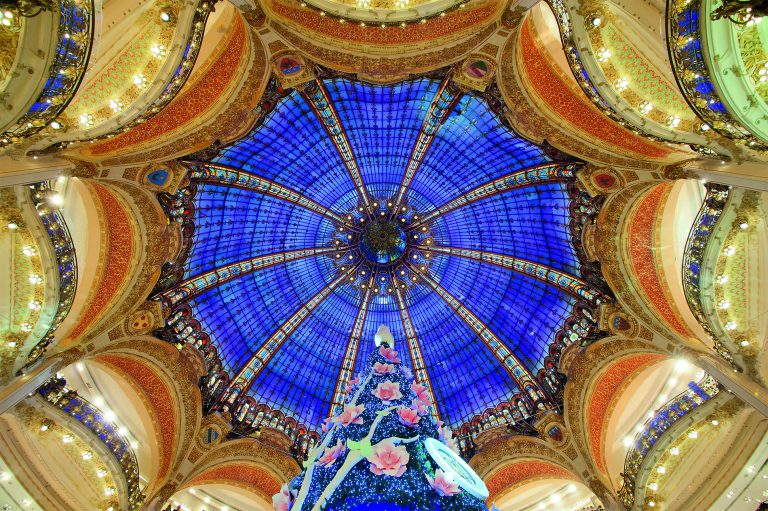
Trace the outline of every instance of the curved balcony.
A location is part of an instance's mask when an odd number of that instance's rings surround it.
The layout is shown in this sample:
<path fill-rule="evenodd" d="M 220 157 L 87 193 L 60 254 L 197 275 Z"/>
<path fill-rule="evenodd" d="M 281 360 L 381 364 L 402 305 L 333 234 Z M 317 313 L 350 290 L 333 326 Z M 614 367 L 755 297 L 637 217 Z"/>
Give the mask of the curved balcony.
<path fill-rule="evenodd" d="M 711 311 L 706 311 L 701 287 L 711 287 L 713 271 L 707 271 L 710 266 L 707 256 L 713 249 L 708 250 L 708 246 L 717 227 L 720 223 L 724 211 L 731 195 L 730 187 L 723 185 L 711 183 L 707 183 L 704 201 L 690 231 L 683 254 L 683 267 L 682 272 L 684 293 L 688 304 L 695 317 L 715 342 L 715 350 L 730 363 L 735 362 L 732 353 L 734 347 L 723 341 L 725 337 L 721 331 L 711 320 Z"/>
<path fill-rule="evenodd" d="M 704 132 L 712 130 L 723 136 L 754 149 L 763 151 L 768 150 L 768 124 L 765 120 L 768 113 L 767 93 L 760 93 L 753 75 L 762 69 L 763 61 L 753 70 L 746 67 L 740 46 L 739 32 L 745 29 L 725 19 L 712 20 L 713 2 L 709 0 L 667 0 L 667 41 L 670 60 L 678 85 L 690 107 L 704 123 L 701 128 Z"/>
<path fill-rule="evenodd" d="M 623 504 L 629 511 L 644 502 L 645 489 L 650 470 L 655 462 L 673 441 L 692 424 L 711 413 L 720 402 L 730 398 L 729 394 L 720 392 L 721 388 L 715 379 L 706 374 L 698 383 L 690 382 L 688 389 L 672 399 L 655 413 L 635 436 L 626 456 L 622 486 L 617 494 Z"/>
<path fill-rule="evenodd" d="M 54 191 L 50 182 L 42 182 L 30 186 L 30 198 L 48 235 L 56 262 L 56 272 L 58 288 L 58 303 L 50 325 L 45 333 L 30 352 L 28 356 L 28 363 L 32 363 L 44 353 L 47 346 L 53 341 L 55 331 L 68 314 L 73 302 L 77 285 L 77 265 L 74 245 L 63 217 L 55 202 L 58 193 Z"/>
<path fill-rule="evenodd" d="M 599 10 L 592 15 L 587 13 L 581 3 L 574 0 L 546 0 L 555 16 L 563 45 L 565 55 L 574 77 L 581 88 L 594 105 L 610 118 L 633 132 L 657 141 L 672 142 L 696 146 L 708 143 L 702 134 L 675 129 L 680 120 L 673 124 L 663 124 L 650 119 L 648 115 L 639 111 L 623 98 L 619 90 L 611 84 L 600 64 L 598 54 L 592 47 L 588 30 L 598 30 L 600 26 L 605 24 Z"/>
<path fill-rule="evenodd" d="M 138 462 L 128 439 L 120 433 L 117 427 L 96 407 L 78 395 L 76 391 L 67 389 L 65 380 L 60 377 L 54 377 L 38 389 L 39 394 L 47 402 L 80 423 L 91 432 L 110 454 L 123 476 L 123 480 L 118 483 L 120 487 L 116 493 L 120 501 L 119 509 L 124 509 L 130 511 L 139 511 L 145 496 L 141 493 Z"/>
<path fill-rule="evenodd" d="M 157 70 L 146 76 L 139 74 L 133 77 L 131 93 L 119 93 L 111 105 L 98 103 L 78 94 L 69 109 L 64 111 L 60 121 L 64 128 L 59 131 L 48 131 L 45 138 L 34 145 L 29 155 L 45 154 L 56 151 L 85 140 L 91 141 L 105 139 L 127 131 L 149 120 L 166 107 L 182 89 L 191 74 L 201 48 L 207 20 L 213 9 L 214 0 L 199 0 L 192 2 L 184 3 L 177 13 L 162 11 L 158 23 L 171 23 L 165 20 L 176 20 L 172 41 L 167 49 L 162 45 L 154 47 L 153 64 L 146 69 L 155 69 L 154 60 L 161 59 Z M 86 97 L 91 83 L 83 84 Z M 96 69 L 90 81 L 98 77 L 100 71 Z M 170 18 L 162 18 L 163 13 Z M 150 10 L 157 7 L 149 5 Z M 99 67 L 96 62 L 92 67 Z M 129 101 L 128 97 L 135 98 Z"/>
<path fill-rule="evenodd" d="M 0 147 L 19 141 L 36 133 L 49 125 L 55 129 L 59 125 L 53 122 L 70 102 L 82 81 L 88 63 L 94 35 L 94 0 L 61 0 L 59 12 L 44 12 L 32 18 L 21 20 L 19 41 L 13 66 L 2 87 L 2 108 L 0 112 Z"/>

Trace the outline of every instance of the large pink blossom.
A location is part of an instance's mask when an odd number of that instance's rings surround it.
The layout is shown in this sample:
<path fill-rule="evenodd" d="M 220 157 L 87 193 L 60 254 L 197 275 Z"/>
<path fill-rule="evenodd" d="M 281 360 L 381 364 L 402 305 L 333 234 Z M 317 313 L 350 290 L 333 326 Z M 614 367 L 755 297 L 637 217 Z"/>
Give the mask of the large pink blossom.
<path fill-rule="evenodd" d="M 332 464 L 342 455 L 346 452 L 346 447 L 342 443 L 340 439 L 338 439 L 336 445 L 326 448 L 322 456 L 318 460 L 318 464 L 322 466 L 327 466 Z"/>
<path fill-rule="evenodd" d="M 296 495 L 288 489 L 287 484 L 284 484 L 281 489 L 280 493 L 274 495 L 272 498 L 273 507 L 275 511 L 289 511 L 291 508 L 295 499 Z"/>
<path fill-rule="evenodd" d="M 373 453 L 366 458 L 371 463 L 370 471 L 377 475 L 387 475 L 397 477 L 401 477 L 407 468 L 406 466 L 409 460 L 409 453 L 404 445 L 396 446 L 392 440 L 384 440 L 373 447 Z"/>
<path fill-rule="evenodd" d="M 395 366 L 391 364 L 384 364 L 377 362 L 373 366 L 373 370 L 375 374 L 381 375 L 390 374 L 395 371 Z"/>
<path fill-rule="evenodd" d="M 416 393 L 417 398 L 424 403 L 425 406 L 432 404 L 432 400 L 426 386 L 414 382 L 411 386 L 412 390 Z"/>
<path fill-rule="evenodd" d="M 345 427 L 351 424 L 363 424 L 362 414 L 365 410 L 365 406 L 361 404 L 360 405 L 346 404 L 341 414 L 335 417 L 333 420 Z"/>
<path fill-rule="evenodd" d="M 399 421 L 403 424 L 410 427 L 414 427 L 419 421 L 421 417 L 418 410 L 401 406 L 397 409 L 398 417 Z"/>
<path fill-rule="evenodd" d="M 372 392 L 372 394 L 383 402 L 388 403 L 391 401 L 397 400 L 402 398 L 402 394 L 398 383 L 386 380 L 378 384 L 378 385 Z"/>
<path fill-rule="evenodd" d="M 426 477 L 430 486 L 441 496 L 453 496 L 461 491 L 458 485 L 453 481 L 453 477 L 449 474 L 444 473 L 440 468 L 435 471 L 435 477 L 433 478 L 426 474 Z"/>
<path fill-rule="evenodd" d="M 382 345 L 379 349 L 379 354 L 389 361 L 393 363 L 401 363 L 398 352 L 393 349 Z"/>
<path fill-rule="evenodd" d="M 439 440 L 441 441 L 448 447 L 453 451 L 458 454 L 459 452 L 459 448 L 458 444 L 453 436 L 452 430 L 446 426 L 441 426 L 438 431 L 439 436 Z"/>

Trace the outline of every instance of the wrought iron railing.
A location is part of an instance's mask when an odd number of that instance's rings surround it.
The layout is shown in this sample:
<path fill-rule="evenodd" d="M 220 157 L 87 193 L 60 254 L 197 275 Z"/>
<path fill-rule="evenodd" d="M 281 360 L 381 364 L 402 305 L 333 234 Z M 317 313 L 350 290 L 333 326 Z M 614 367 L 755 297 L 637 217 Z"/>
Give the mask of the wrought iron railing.
<path fill-rule="evenodd" d="M 672 136 L 663 138 L 649 131 L 642 126 L 630 122 L 618 112 L 614 105 L 605 99 L 589 75 L 583 61 L 573 34 L 571 15 L 568 8 L 563 0 L 546 0 L 552 11 L 557 22 L 565 55 L 574 77 L 579 86 L 594 105 L 610 118 L 634 133 L 638 134 L 655 141 L 679 143 L 687 143 Z"/>
<path fill-rule="evenodd" d="M 138 461 L 128 439 L 120 433 L 118 428 L 112 421 L 108 420 L 102 412 L 88 401 L 78 395 L 76 391 L 67 388 L 65 379 L 57 376 L 49 380 L 41 386 L 38 392 L 46 401 L 72 417 L 81 423 L 98 437 L 99 441 L 103 443 L 118 463 L 125 478 L 128 492 L 127 499 L 129 511 L 137 511 L 141 506 L 145 497 L 141 492 Z"/>
<path fill-rule="evenodd" d="M 666 18 L 667 42 L 669 57 L 677 84 L 690 107 L 704 123 L 702 130 L 713 130 L 723 136 L 743 143 L 754 149 L 768 150 L 768 146 L 756 137 L 731 114 L 723 103 L 717 91 L 705 57 L 706 50 L 702 34 L 704 17 L 710 14 L 703 11 L 701 0 L 667 0 Z"/>
<path fill-rule="evenodd" d="M 26 113 L 0 136 L 0 147 L 16 142 L 38 132 L 54 120 L 67 106 L 74 96 L 84 76 L 90 56 L 94 35 L 94 0 L 61 0 L 59 23 L 57 37 L 56 55 L 49 69 L 49 75 L 43 89 L 35 102 Z"/>
<path fill-rule="evenodd" d="M 174 71 L 161 93 L 144 109 L 143 113 L 126 123 L 106 133 L 96 136 L 91 136 L 86 133 L 78 139 L 82 140 L 103 140 L 127 131 L 149 120 L 161 111 L 175 98 L 187 81 L 192 72 L 200 50 L 208 17 L 213 10 L 213 5 L 219 0 L 199 0 L 192 21 L 192 30 L 186 42 L 180 63 Z M 32 151 L 28 154 L 47 153 L 68 146 L 73 141 L 62 141 L 38 152 Z"/>
<path fill-rule="evenodd" d="M 730 362 L 733 362 L 733 357 L 729 349 L 713 333 L 701 303 L 701 288 L 700 283 L 702 267 L 706 248 L 728 201 L 730 194 L 729 186 L 707 182 L 705 198 L 689 234 L 684 251 L 682 273 L 684 294 L 689 307 L 698 321 L 714 341 L 716 349 L 721 356 Z"/>
<path fill-rule="evenodd" d="M 623 477 L 622 486 L 618 493 L 619 498 L 627 509 L 631 509 L 635 501 L 636 479 L 645 461 L 652 449 L 667 431 L 677 422 L 700 406 L 717 396 L 720 391 L 720 386 L 714 378 L 707 374 L 698 383 L 692 382 L 688 383 L 689 388 L 672 399 L 644 424 L 641 431 L 637 433 L 626 456 Z"/>
<path fill-rule="evenodd" d="M 77 283 L 77 265 L 74 244 L 61 211 L 49 202 L 50 197 L 55 193 L 51 186 L 50 182 L 41 182 L 31 186 L 30 197 L 41 220 L 50 240 L 56 260 L 59 285 L 57 307 L 47 331 L 28 355 L 28 364 L 34 362 L 44 353 L 46 348 L 53 340 L 55 331 L 66 317 L 70 310 L 74 299 Z"/>

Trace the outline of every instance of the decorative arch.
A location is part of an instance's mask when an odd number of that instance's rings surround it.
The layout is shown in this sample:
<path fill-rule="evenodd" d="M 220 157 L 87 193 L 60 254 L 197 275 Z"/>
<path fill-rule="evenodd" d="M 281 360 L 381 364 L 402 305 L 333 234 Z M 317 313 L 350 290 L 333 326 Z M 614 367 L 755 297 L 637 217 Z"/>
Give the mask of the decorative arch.
<path fill-rule="evenodd" d="M 71 311 L 57 331 L 55 350 L 61 351 L 84 343 L 124 319 L 127 313 L 145 300 L 159 276 L 159 268 L 168 257 L 173 243 L 173 233 L 158 203 L 150 192 L 128 182 L 108 181 L 85 178 L 73 178 L 68 186 L 64 211 L 70 213 L 64 217 L 68 222 L 78 257 L 79 275 L 78 287 Z"/>
<path fill-rule="evenodd" d="M 149 483 L 148 492 L 159 486 L 173 474 L 194 442 L 194 437 L 202 419 L 202 401 L 196 384 L 201 374 L 201 364 L 194 361 L 192 350 L 181 352 L 173 345 L 146 336 L 134 338 L 126 338 L 113 342 L 107 349 L 90 355 L 89 361 L 98 364 L 127 382 L 139 395 L 145 406 L 140 412 L 148 414 L 155 429 L 155 439 L 158 456 L 157 478 Z"/>
<path fill-rule="evenodd" d="M 547 479 L 562 479 L 583 482 L 572 462 L 562 454 L 540 439 L 530 437 L 499 434 L 487 442 L 470 461 L 471 465 L 483 479 L 488 487 L 490 495 L 490 502 L 523 485 L 535 481 Z"/>
<path fill-rule="evenodd" d="M 564 396 L 564 414 L 568 428 L 574 437 L 576 445 L 586 459 L 590 460 L 597 473 L 606 479 L 608 474 L 606 469 L 604 452 L 607 425 L 620 397 L 630 383 L 645 369 L 669 358 L 668 354 L 642 339 L 626 339 L 612 337 L 601 340 L 591 345 L 576 356 L 570 368 Z"/>

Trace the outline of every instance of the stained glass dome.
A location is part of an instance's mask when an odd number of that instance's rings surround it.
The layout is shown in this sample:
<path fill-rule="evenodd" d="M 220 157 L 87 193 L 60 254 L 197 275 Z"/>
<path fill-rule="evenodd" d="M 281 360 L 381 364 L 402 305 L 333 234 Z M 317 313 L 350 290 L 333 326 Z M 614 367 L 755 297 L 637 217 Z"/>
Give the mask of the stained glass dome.
<path fill-rule="evenodd" d="M 161 297 L 175 313 L 170 320 L 178 337 L 196 329 L 195 340 L 211 348 L 220 375 L 208 382 L 216 401 L 238 414 L 245 399 L 252 405 L 239 415 L 253 415 L 253 404 L 282 414 L 316 431 L 341 401 L 341 393 L 374 348 L 374 334 L 385 324 L 416 379 L 431 390 L 439 417 L 455 428 L 502 406 L 508 418 L 520 418 L 553 399 L 560 388 L 552 357 L 565 345 L 587 334 L 594 322 L 594 307 L 604 296 L 584 277 L 578 237 L 580 215 L 590 208 L 575 185 L 576 162 L 557 157 L 516 134 L 503 121 L 495 95 L 462 91 L 447 77 L 426 77 L 389 85 L 373 85 L 338 76 L 316 80 L 300 90 L 280 90 L 273 83 L 256 126 L 243 139 L 189 162 L 191 183 L 170 202 L 186 215 L 187 253 Z"/>

